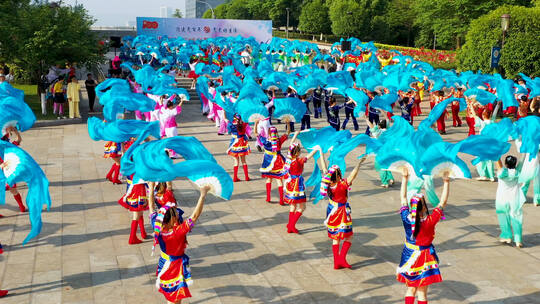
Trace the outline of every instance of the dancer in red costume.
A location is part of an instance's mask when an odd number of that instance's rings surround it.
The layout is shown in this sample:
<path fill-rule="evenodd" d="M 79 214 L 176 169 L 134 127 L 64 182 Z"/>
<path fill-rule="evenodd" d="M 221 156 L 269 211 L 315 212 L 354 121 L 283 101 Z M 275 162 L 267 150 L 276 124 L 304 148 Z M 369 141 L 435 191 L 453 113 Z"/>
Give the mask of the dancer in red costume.
<path fill-rule="evenodd" d="M 337 165 L 330 167 L 323 177 L 320 191 L 322 196 L 328 196 L 329 201 L 325 223 L 328 231 L 328 236 L 332 241 L 332 248 L 334 259 L 334 269 L 347 268 L 351 268 L 346 259 L 348 251 L 351 246 L 351 239 L 353 235 L 351 211 L 348 201 L 348 196 L 350 187 L 357 176 L 360 166 L 365 160 L 367 156 L 364 156 L 346 179 L 342 178 L 341 171 Z M 340 244 L 343 240 L 343 244 L 340 251 Z M 324 165 L 323 156 L 321 159 Z"/>
<path fill-rule="evenodd" d="M 246 125 L 238 114 L 235 114 L 232 122 L 229 123 L 228 128 L 230 133 L 232 137 L 227 151 L 228 155 L 234 157 L 234 176 L 233 181 L 237 182 L 241 180 L 238 178 L 238 169 L 240 161 L 242 162 L 246 181 L 250 180 L 248 172 L 248 169 L 245 157 L 250 154 L 250 149 L 246 132 L 247 128 Z"/>
<path fill-rule="evenodd" d="M 157 268 L 159 270 L 156 281 L 156 286 L 170 304 L 180 304 L 184 298 L 192 297 L 189 288 L 192 283 L 191 274 L 189 267 L 189 257 L 184 253 L 188 243 L 186 236 L 192 229 L 202 212 L 207 192 L 211 189 L 207 186 L 200 189 L 200 196 L 197 204 L 191 216 L 184 221 L 180 223 L 175 203 L 168 203 L 159 209 L 154 227 L 154 231 L 156 240 L 159 244 L 162 252 L 161 256 L 165 261 L 164 266 Z"/>
<path fill-rule="evenodd" d="M 12 143 L 18 147 L 22 141 L 22 138 L 16 127 L 12 126 L 8 126 L 10 127 L 6 127 L 5 132 L 2 137 L 1 140 Z M 17 189 L 17 185 L 9 186 L 6 182 L 5 190 L 9 190 L 13 196 L 17 203 L 21 212 L 26 212 L 26 208 L 23 202 L 20 194 Z M 3 163 L 3 161 L 0 157 L 0 163 Z M 15 137 L 15 140 L 12 139 L 12 136 Z M 1 245 L 0 248 L 1 251 Z"/>
<path fill-rule="evenodd" d="M 113 160 L 113 163 L 106 177 L 110 181 L 114 184 L 119 184 L 123 183 L 119 180 L 120 168 L 120 159 L 122 154 L 121 151 L 121 145 L 122 144 L 110 141 L 105 144 L 104 151 L 104 158 L 109 158 Z"/>
<path fill-rule="evenodd" d="M 149 209 L 148 198 L 148 184 L 142 181 L 133 181 L 133 175 L 126 177 L 127 184 L 126 185 L 126 193 L 117 202 L 132 213 L 132 218 L 130 234 L 128 244 L 138 244 L 143 242 L 136 236 L 138 226 L 141 233 L 141 238 L 146 240 L 147 234 L 144 227 L 144 221 L 143 212 Z M 132 138 L 123 144 L 124 149 L 126 152 L 136 139 Z"/>
<path fill-rule="evenodd" d="M 435 236 L 435 227 L 443 215 L 443 209 L 447 203 L 449 191 L 449 178 L 447 172 L 443 177 L 444 184 L 440 202 L 438 206 L 434 209 L 432 214 L 430 214 L 423 194 L 416 194 L 410 199 L 410 208 L 407 196 L 408 169 L 404 169 L 401 187 L 401 207 L 400 211 L 401 217 L 405 231 L 406 241 L 403 249 L 399 266 L 397 269 L 397 281 L 407 284 L 407 289 L 405 297 L 405 304 L 414 304 L 416 295 L 418 295 L 418 304 L 428 304 L 427 296 L 428 286 L 434 283 L 443 282 L 439 269 L 439 260 L 434 247 L 432 243 Z"/>
<path fill-rule="evenodd" d="M 289 219 L 287 226 L 287 233 L 299 233 L 295 226 L 306 207 L 306 197 L 304 179 L 302 175 L 304 168 L 304 164 L 316 154 L 321 149 L 311 151 L 306 157 L 301 157 L 301 146 L 295 142 L 300 131 L 297 131 L 291 141 L 285 167 L 286 171 L 288 171 L 288 179 L 286 180 L 284 202 L 290 206 Z"/>
<path fill-rule="evenodd" d="M 288 121 L 285 123 L 287 130 L 287 134 L 279 136 L 276 127 L 269 127 L 269 132 L 268 139 L 262 137 L 260 138 L 264 152 L 263 161 L 259 170 L 261 173 L 263 178 L 266 178 L 266 192 L 267 196 L 266 201 L 271 202 L 271 191 L 272 179 L 277 181 L 279 193 L 279 204 L 284 205 L 283 181 L 287 178 L 287 172 L 285 168 L 285 159 L 281 153 L 282 144 L 287 140 L 290 133 L 290 125 Z"/>

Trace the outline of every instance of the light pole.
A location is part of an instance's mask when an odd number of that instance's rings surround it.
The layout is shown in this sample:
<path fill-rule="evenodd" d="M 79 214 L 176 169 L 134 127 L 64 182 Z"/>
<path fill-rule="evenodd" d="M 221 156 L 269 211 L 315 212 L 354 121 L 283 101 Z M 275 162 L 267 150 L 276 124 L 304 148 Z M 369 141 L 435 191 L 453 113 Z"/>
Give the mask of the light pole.
<path fill-rule="evenodd" d="M 286 24 L 286 38 L 289 39 L 289 17 L 290 9 L 288 6 L 286 9 L 287 13 Z"/>
<path fill-rule="evenodd" d="M 502 39 L 501 48 L 504 46 L 505 38 L 507 32 L 509 27 L 510 21 L 510 17 L 512 17 L 508 14 L 503 14 L 501 17 L 501 23 L 502 35 Z"/>
<path fill-rule="evenodd" d="M 200 0 L 196 0 L 196 2 L 199 2 L 205 4 L 210 8 L 212 16 L 212 19 L 215 19 L 215 14 L 213 8 L 208 2 Z"/>

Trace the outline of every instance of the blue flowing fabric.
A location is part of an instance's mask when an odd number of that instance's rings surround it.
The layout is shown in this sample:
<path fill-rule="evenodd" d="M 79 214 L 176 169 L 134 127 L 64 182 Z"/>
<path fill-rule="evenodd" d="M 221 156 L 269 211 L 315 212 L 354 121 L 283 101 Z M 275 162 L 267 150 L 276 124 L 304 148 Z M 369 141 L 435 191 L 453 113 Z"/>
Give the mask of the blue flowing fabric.
<path fill-rule="evenodd" d="M 286 92 L 289 87 L 289 75 L 283 72 L 271 72 L 267 77 L 263 79 L 262 85 L 263 89 L 267 90 L 278 89 L 282 91 L 282 92 Z"/>
<path fill-rule="evenodd" d="M 127 141 L 131 138 L 137 137 L 141 132 L 147 128 L 150 128 L 150 135 L 157 139 L 160 139 L 160 129 L 158 121 L 150 122 L 135 120 L 119 120 L 112 122 L 105 122 L 96 117 L 90 117 L 87 122 L 88 126 L 88 132 L 91 139 L 97 141 L 102 140 L 106 141 L 121 142 Z"/>
<path fill-rule="evenodd" d="M 5 81 L 1 83 L 0 84 L 0 98 L 7 97 L 9 96 L 14 97 L 18 100 L 24 100 L 24 91 L 19 89 L 17 89 L 12 86 L 6 81 Z"/>
<path fill-rule="evenodd" d="M 376 87 L 381 87 L 383 82 L 385 78 L 385 75 L 377 69 L 378 70 L 364 70 L 360 72 L 355 75 L 356 79 L 356 83 L 357 87 L 365 88 L 370 91 L 375 91 Z"/>
<path fill-rule="evenodd" d="M 535 157 L 539 150 L 540 146 L 540 117 L 536 116 L 526 116 L 528 117 L 521 118 L 514 123 L 515 128 L 517 133 L 520 137 L 521 141 L 520 153 L 529 153 L 530 160 Z"/>
<path fill-rule="evenodd" d="M 129 84 L 126 80 L 120 79 L 108 79 L 96 86 L 96 95 L 98 95 L 100 104 L 104 106 L 103 113 L 105 119 L 110 122 L 117 120 L 118 114 L 122 114 L 126 110 L 134 111 L 135 110 L 139 110 L 143 112 L 149 112 L 155 108 L 156 102 L 142 94 L 132 92 Z"/>
<path fill-rule="evenodd" d="M 519 106 L 516 99 L 514 95 L 515 91 L 515 87 L 514 89 L 515 84 L 512 80 L 508 79 L 502 79 L 498 81 L 497 86 L 496 85 L 498 99 L 502 100 L 503 108 L 505 110 L 509 107 L 517 107 Z"/>
<path fill-rule="evenodd" d="M 459 102 L 459 110 L 460 112 L 466 110 L 467 106 L 467 104 L 465 98 L 460 98 L 452 97 L 447 99 L 451 103 L 455 101 Z"/>
<path fill-rule="evenodd" d="M 209 84 L 208 86 L 209 79 L 205 76 L 201 76 L 197 78 L 195 90 L 200 100 L 201 111 L 202 111 L 204 106 L 203 103 L 203 95 L 207 100 L 212 101 L 212 98 L 213 99 L 209 92 Z"/>
<path fill-rule="evenodd" d="M 349 71 L 336 71 L 338 72 L 329 73 L 327 79 L 326 85 L 326 89 L 334 91 L 339 94 L 344 95 L 347 89 L 353 86 L 354 81 Z"/>
<path fill-rule="evenodd" d="M 291 97 L 285 97 L 287 98 L 274 99 L 274 103 L 275 109 L 272 115 L 278 119 L 285 120 L 287 119 L 292 122 L 300 122 L 307 109 L 306 106 L 300 99 Z"/>
<path fill-rule="evenodd" d="M 532 90 L 529 94 L 529 98 L 532 98 L 540 96 L 540 77 L 536 77 L 532 79 L 524 74 L 523 73 L 519 73 L 519 74 L 526 82 L 526 86 Z"/>
<path fill-rule="evenodd" d="M 426 128 L 430 128 L 441 116 L 444 112 L 449 104 L 451 104 L 452 100 L 450 99 L 446 99 L 434 106 L 432 110 L 430 112 L 427 118 L 422 121 L 421 122 L 418 127 L 420 129 Z"/>
<path fill-rule="evenodd" d="M 42 224 L 41 214 L 43 205 L 47 206 L 48 211 L 51 205 L 51 200 L 49 192 L 49 182 L 41 168 L 33 158 L 24 150 L 10 143 L 4 141 L 0 141 L 0 150 L 2 158 L 7 165 L 3 170 L 0 170 L 2 177 L 0 180 L 4 180 L 8 185 L 13 186 L 15 183 L 24 182 L 28 185 L 28 191 L 26 197 L 26 203 L 28 207 L 31 226 L 31 230 L 23 242 L 24 245 L 30 240 L 35 237 L 41 232 Z M 0 198 L 0 204 L 5 204 L 5 192 Z"/>
<path fill-rule="evenodd" d="M 326 83 L 327 73 L 323 70 L 314 70 L 308 74 L 307 77 L 303 77 L 299 83 L 299 84 L 295 89 L 299 95 L 303 95 L 308 93 L 308 91 L 316 89 L 316 88 L 324 86 Z"/>
<path fill-rule="evenodd" d="M 393 116 L 394 123 L 384 132 L 380 135 L 379 140 L 384 143 L 388 140 L 399 138 L 404 138 L 411 137 L 415 130 L 407 120 L 400 116 Z"/>
<path fill-rule="evenodd" d="M 502 120 L 496 123 L 492 123 L 485 125 L 481 132 L 481 135 L 492 137 L 502 142 L 506 142 L 512 138 L 516 138 L 517 136 L 515 128 L 510 118 L 503 118 Z"/>
<path fill-rule="evenodd" d="M 476 158 L 472 160 L 472 164 L 475 165 L 482 161 L 490 160 L 495 161 L 500 159 L 502 155 L 508 152 L 511 146 L 510 143 L 501 141 L 496 138 L 484 135 L 472 135 L 458 143 L 460 152 L 476 156 Z"/>
<path fill-rule="evenodd" d="M 387 169 L 393 171 L 400 171 L 400 167 L 407 167 L 412 176 L 422 176 L 421 171 L 421 166 L 419 163 L 419 154 L 416 147 L 414 145 L 411 137 L 405 137 L 403 138 L 393 138 L 386 141 L 378 150 L 376 160 L 379 165 L 382 169 Z"/>
<path fill-rule="evenodd" d="M 221 94 L 221 89 L 224 87 L 219 87 L 215 90 L 217 91 L 215 98 L 212 101 L 221 107 L 225 112 L 226 118 L 231 121 L 233 120 L 233 117 L 236 112 L 236 108 L 235 105 L 228 100 L 223 99 L 223 97 Z"/>
<path fill-rule="evenodd" d="M 342 144 L 346 142 L 352 137 L 351 132 L 347 130 L 336 131 L 333 127 L 329 126 L 321 129 L 311 129 L 299 133 L 297 139 L 301 142 L 302 146 L 308 150 L 319 148 L 326 154 L 331 149 L 338 149 Z M 320 153 L 316 153 L 314 157 L 315 167 L 311 175 L 306 181 L 306 186 L 310 187 L 314 187 L 310 194 L 310 198 L 314 198 L 313 204 L 316 204 L 322 197 L 319 191 L 322 176 L 317 163 Z M 338 151 L 337 153 L 342 153 Z"/>
<path fill-rule="evenodd" d="M 356 107 L 354 108 L 353 115 L 356 117 L 361 117 L 366 114 L 365 113 L 366 109 L 366 105 L 369 101 L 369 97 L 362 91 L 356 89 L 350 88 L 346 90 L 346 95 L 352 100 L 356 103 Z"/>
<path fill-rule="evenodd" d="M 143 138 L 147 137 L 149 132 L 149 127 L 139 137 L 122 158 L 121 163 L 122 173 L 126 175 L 134 174 L 133 182 L 137 183 L 141 181 L 150 181 L 161 182 L 170 181 L 180 177 L 185 177 L 199 186 L 209 185 L 216 196 L 229 200 L 233 191 L 233 183 L 231 178 L 223 168 L 219 166 L 214 158 L 206 148 L 195 137 L 185 137 L 179 136 L 148 142 L 141 144 Z M 171 149 L 182 156 L 185 160 L 175 164 L 166 153 L 166 149 Z"/>
<path fill-rule="evenodd" d="M 369 103 L 370 107 L 377 109 L 383 110 L 387 112 L 392 113 L 393 112 L 392 105 L 397 101 L 399 97 L 397 94 L 393 93 L 389 93 L 389 94 L 375 96 L 371 102 Z"/>
<path fill-rule="evenodd" d="M 5 96 L 0 96 L 0 126 L 2 135 L 6 133 L 6 128 L 10 126 L 15 126 L 19 131 L 23 132 L 31 128 L 34 124 L 36 119 L 35 115 L 28 105 L 24 101 L 24 99 L 18 98 L 19 95 L 11 96 L 7 96 L 3 95 Z"/>
<path fill-rule="evenodd" d="M 257 83 L 252 80 L 246 80 L 240 92 L 238 97 L 238 101 L 245 99 L 249 99 L 260 103 L 268 101 L 268 97 Z"/>
<path fill-rule="evenodd" d="M 492 103 L 493 103 L 497 100 L 497 96 L 487 91 L 480 89 L 476 88 L 472 88 L 465 91 L 463 94 L 469 98 L 473 98 L 480 103 L 480 104 L 485 105 Z"/>
<path fill-rule="evenodd" d="M 258 120 L 263 119 L 269 117 L 269 113 L 265 106 L 262 105 L 262 103 L 256 100 L 244 98 L 236 102 L 235 105 L 236 111 L 241 117 L 244 122 L 253 123 Z"/>
<path fill-rule="evenodd" d="M 347 169 L 345 161 L 346 156 L 360 145 L 366 145 L 366 154 L 374 153 L 372 151 L 377 151 L 380 145 L 377 140 L 372 138 L 365 134 L 359 134 L 344 142 L 334 146 L 334 149 L 332 150 L 328 160 L 330 166 L 334 165 L 338 165 L 344 175 Z"/>
<path fill-rule="evenodd" d="M 439 142 L 429 146 L 422 154 L 420 159 L 422 166 L 421 170 L 423 175 L 435 176 L 436 175 L 441 174 L 445 171 L 449 171 L 451 177 L 458 178 L 471 178 L 471 174 L 466 163 L 457 156 L 459 146 L 449 143 L 443 142 Z"/>

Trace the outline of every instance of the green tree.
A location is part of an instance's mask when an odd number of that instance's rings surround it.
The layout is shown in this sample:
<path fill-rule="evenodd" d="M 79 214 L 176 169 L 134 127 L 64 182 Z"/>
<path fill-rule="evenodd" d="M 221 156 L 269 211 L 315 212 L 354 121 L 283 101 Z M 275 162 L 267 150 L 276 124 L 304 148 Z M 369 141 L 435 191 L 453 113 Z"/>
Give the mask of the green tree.
<path fill-rule="evenodd" d="M 503 14 L 511 14 L 510 26 L 505 39 L 505 43 L 501 51 L 501 58 L 499 64 L 503 67 L 507 77 L 512 77 L 521 72 L 534 77 L 540 76 L 540 35 L 540 8 L 536 7 L 532 8 L 528 8 L 519 6 L 503 6 L 471 22 L 470 28 L 466 36 L 466 42 L 458 54 L 458 62 L 460 70 L 475 70 L 490 71 L 490 62 L 491 48 L 496 45 L 500 44 L 502 37 L 500 16 Z"/>
<path fill-rule="evenodd" d="M 369 9 L 365 7 L 365 3 L 352 0 L 334 0 L 329 3 L 329 15 L 332 25 L 331 23 L 332 32 L 336 35 L 345 37 L 350 36 L 354 36 L 360 39 L 366 38 L 370 31 L 370 26 Z"/>
<path fill-rule="evenodd" d="M 299 19 L 299 23 L 298 28 L 302 31 L 307 33 L 318 34 L 320 33 L 327 34 L 331 32 L 331 25 L 328 13 L 328 8 L 323 0 L 313 0 L 303 5 Z"/>
<path fill-rule="evenodd" d="M 412 41 L 414 38 L 414 24 L 416 15 L 413 9 L 414 0 L 392 0 L 389 4 L 385 18 L 385 20 L 389 30 L 387 35 L 392 37 L 392 40 L 401 44 L 406 43 L 407 46 L 410 46 Z M 374 25 L 371 29 L 375 30 Z M 380 25 L 384 28 L 383 24 Z"/>
<path fill-rule="evenodd" d="M 436 46 L 446 49 L 455 48 L 460 48 L 463 43 L 471 21 L 497 8 L 503 4 L 516 5 L 531 5 L 531 0 L 431 0 L 416 0 L 414 7 L 416 15 L 415 23 L 420 31 L 416 41 L 418 46 L 429 47 L 433 45 L 434 38 L 436 38 Z"/>
<path fill-rule="evenodd" d="M 181 9 L 176 9 L 172 16 L 172 17 L 177 18 L 183 18 L 182 13 L 180 10 Z"/>
<path fill-rule="evenodd" d="M 273 27 L 281 27 L 287 25 L 287 8 L 289 8 L 289 26 L 294 28 L 298 27 L 299 19 L 300 14 L 303 0 L 275 0 L 268 2 L 273 2 L 269 9 L 269 16 L 273 23 Z"/>
<path fill-rule="evenodd" d="M 270 9 L 273 5 L 273 1 L 263 0 L 249 0 L 248 4 L 248 8 L 252 16 L 252 19 L 257 20 L 268 20 L 270 19 L 269 15 L 269 11 Z"/>
<path fill-rule="evenodd" d="M 227 4 L 229 5 L 228 6 L 226 16 L 227 19 L 252 19 L 252 15 L 250 10 L 249 7 L 249 0 L 234 0 Z"/>
<path fill-rule="evenodd" d="M 228 3 L 224 3 L 215 7 L 214 10 L 215 18 L 218 19 L 226 19 L 227 11 L 228 7 Z M 210 9 L 209 9 L 203 14 L 203 18 L 210 19 L 212 18 L 212 13 Z"/>
<path fill-rule="evenodd" d="M 47 4 L 43 5 L 26 1 L 11 1 L 18 4 L 13 6 L 0 6 L 0 16 L 11 16 L 7 19 L 11 25 L 8 29 L 7 34 L 4 26 L 0 26 L 0 57 L 2 61 L 15 65 L 36 80 L 39 75 L 41 67 L 47 67 L 54 64 L 68 62 L 89 65 L 103 60 L 97 37 L 90 31 L 90 26 L 95 22 L 81 5 L 71 7 L 58 5 L 54 6 Z"/>

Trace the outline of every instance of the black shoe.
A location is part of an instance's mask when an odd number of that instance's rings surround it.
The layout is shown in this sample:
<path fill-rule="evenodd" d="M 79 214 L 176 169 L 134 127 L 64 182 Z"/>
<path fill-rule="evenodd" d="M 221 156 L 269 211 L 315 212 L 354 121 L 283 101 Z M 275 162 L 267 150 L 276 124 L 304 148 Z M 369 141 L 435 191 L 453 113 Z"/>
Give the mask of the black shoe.
<path fill-rule="evenodd" d="M 262 148 L 259 146 L 257 146 L 257 150 L 260 152 L 262 152 Z"/>

